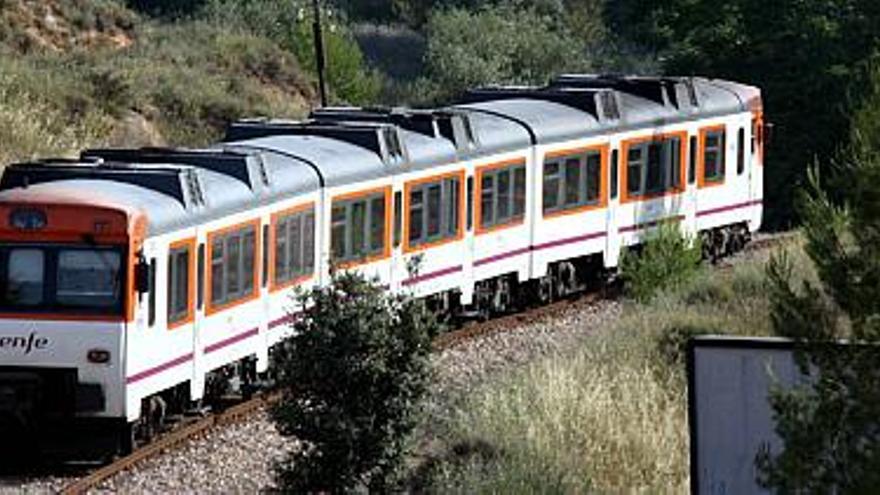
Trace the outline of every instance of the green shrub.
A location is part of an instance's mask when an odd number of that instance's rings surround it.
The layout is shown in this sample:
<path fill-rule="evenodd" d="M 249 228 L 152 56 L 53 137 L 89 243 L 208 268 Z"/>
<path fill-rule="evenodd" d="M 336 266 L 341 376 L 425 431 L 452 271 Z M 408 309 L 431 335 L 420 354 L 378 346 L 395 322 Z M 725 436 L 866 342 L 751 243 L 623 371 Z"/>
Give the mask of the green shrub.
<path fill-rule="evenodd" d="M 469 88 L 490 83 L 529 84 L 544 83 L 549 78 L 562 72 L 588 69 L 591 61 L 586 57 L 584 40 L 570 33 L 565 24 L 557 22 L 554 16 L 540 13 L 532 8 L 504 5 L 486 6 L 476 11 L 453 9 L 436 12 L 430 18 L 426 28 L 428 40 L 426 59 L 428 75 L 439 87 L 443 98 L 453 96 Z"/>
<path fill-rule="evenodd" d="M 359 46 L 346 25 L 332 20 L 323 24 L 323 39 L 325 52 L 327 84 L 332 95 L 342 102 L 333 102 L 360 105 L 377 104 L 382 85 L 381 76 L 367 66 Z M 310 16 L 306 16 L 303 20 L 295 25 L 293 51 L 304 66 L 313 72 L 316 67 L 313 31 Z"/>
<path fill-rule="evenodd" d="M 329 285 L 301 293 L 296 299 L 296 306 L 305 310 L 293 324 L 293 336 L 282 343 L 276 353 L 279 385 L 284 397 L 272 414 L 282 435 L 294 437 L 303 444 L 278 466 L 278 479 L 283 490 L 295 493 L 338 492 L 356 490 L 384 493 L 393 487 L 401 468 L 410 434 L 414 428 L 429 376 L 428 359 L 432 335 L 439 333 L 439 324 L 423 302 L 409 297 L 392 295 L 379 285 L 354 272 L 341 273 L 335 272 Z"/>
<path fill-rule="evenodd" d="M 650 300 L 659 291 L 680 286 L 684 282 L 689 280 L 698 273 L 701 259 L 701 247 L 697 240 L 688 238 L 682 235 L 677 224 L 663 224 L 655 230 L 641 246 L 638 251 L 630 249 L 625 253 L 621 263 L 621 274 L 624 281 L 626 290 L 632 298 L 642 301 Z"/>

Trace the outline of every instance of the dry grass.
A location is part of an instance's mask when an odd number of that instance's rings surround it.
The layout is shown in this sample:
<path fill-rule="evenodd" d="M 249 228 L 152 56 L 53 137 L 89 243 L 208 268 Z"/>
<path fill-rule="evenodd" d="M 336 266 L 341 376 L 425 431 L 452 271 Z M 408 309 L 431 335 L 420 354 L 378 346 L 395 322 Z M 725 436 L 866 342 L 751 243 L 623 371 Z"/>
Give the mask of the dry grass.
<path fill-rule="evenodd" d="M 110 126 L 110 122 L 96 114 L 89 114 L 74 122 L 68 122 L 68 118 L 62 112 L 26 91 L 22 90 L 10 82 L 11 77 L 6 74 L 0 74 L 0 144 L 0 164 L 5 164 L 15 160 L 21 160 L 50 155 L 75 155 L 78 150 L 88 145 L 92 145 L 100 141 L 100 136 L 105 135 Z"/>
<path fill-rule="evenodd" d="M 598 331 L 575 350 L 540 361 L 466 397 L 450 415 L 445 461 L 434 471 L 433 486 L 437 491 L 561 493 L 608 492 L 685 493 L 689 484 L 688 447 L 683 347 L 689 332 L 700 332 L 766 335 L 771 332 L 763 268 L 767 256 L 762 254 L 725 271 L 706 271 L 674 292 L 663 294 L 648 304 L 629 304 L 618 324 Z M 797 241 L 788 248 L 802 278 L 815 276 Z"/>
<path fill-rule="evenodd" d="M 303 74 L 295 58 L 268 38 L 195 20 L 172 23 L 140 17 L 113 0 L 82 0 L 75 9 L 62 2 L 41 3 L 28 0 L 0 0 L 0 42 L 0 164 L 42 156 L 74 153 L 82 147 L 105 144 L 202 145 L 218 140 L 228 122 L 240 117 L 257 115 L 303 117 L 313 98 L 310 80 Z M 93 31 L 105 33 L 108 41 L 91 43 Z M 55 38 L 67 40 L 62 46 Z"/>

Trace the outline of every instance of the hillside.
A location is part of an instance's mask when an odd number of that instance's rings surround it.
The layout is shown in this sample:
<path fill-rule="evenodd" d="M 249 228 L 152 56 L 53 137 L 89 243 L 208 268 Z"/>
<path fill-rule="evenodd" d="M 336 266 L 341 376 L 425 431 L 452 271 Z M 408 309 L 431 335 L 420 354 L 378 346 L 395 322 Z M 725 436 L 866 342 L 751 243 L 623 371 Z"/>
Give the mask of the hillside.
<path fill-rule="evenodd" d="M 0 0 L 0 163 L 48 155 L 71 154 L 83 147 L 101 145 L 202 145 L 218 138 L 228 120 L 247 115 L 301 117 L 316 100 L 312 78 L 304 74 L 294 56 L 267 37 L 198 19 L 171 21 L 146 17 L 113 0 Z"/>

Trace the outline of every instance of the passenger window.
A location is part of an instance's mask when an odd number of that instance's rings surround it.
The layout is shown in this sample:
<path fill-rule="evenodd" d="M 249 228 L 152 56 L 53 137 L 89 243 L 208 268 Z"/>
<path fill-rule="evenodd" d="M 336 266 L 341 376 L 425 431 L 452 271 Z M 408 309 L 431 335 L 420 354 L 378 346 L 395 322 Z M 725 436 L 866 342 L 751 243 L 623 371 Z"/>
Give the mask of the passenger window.
<path fill-rule="evenodd" d="M 474 181 L 473 177 L 467 177 L 467 196 L 466 200 L 467 214 L 467 229 L 471 230 L 473 226 L 473 221 L 474 191 Z"/>
<path fill-rule="evenodd" d="M 256 245 L 256 231 L 252 228 L 245 231 L 243 236 L 242 257 L 243 255 L 241 276 L 242 282 L 242 296 L 253 294 L 254 290 L 256 269 L 255 263 Z"/>
<path fill-rule="evenodd" d="M 740 175 L 744 172 L 745 168 L 745 141 L 744 128 L 740 127 L 738 131 L 737 148 L 737 174 Z"/>
<path fill-rule="evenodd" d="M 365 195 L 357 199 L 339 200 L 335 201 L 332 208 L 331 231 L 331 248 L 335 261 L 356 261 L 384 252 L 386 244 L 386 193 L 382 192 Z"/>
<path fill-rule="evenodd" d="M 601 170 L 601 155 L 598 153 L 591 153 L 587 155 L 586 164 L 586 204 L 597 202 L 601 201 L 600 194 Z"/>
<path fill-rule="evenodd" d="M 350 249 L 347 245 L 346 230 L 346 206 L 333 206 L 331 216 L 331 250 L 334 260 L 342 260 L 345 256 L 347 251 Z"/>
<path fill-rule="evenodd" d="M 269 225 L 263 225 L 262 232 L 262 271 L 262 286 L 265 288 L 268 282 L 269 254 Z"/>
<path fill-rule="evenodd" d="M 154 326 L 156 317 L 156 298 L 157 288 L 156 279 L 157 267 L 156 258 L 151 258 L 149 265 L 149 287 L 148 310 L 148 326 L 150 327 Z"/>
<path fill-rule="evenodd" d="M 203 307 L 204 295 L 205 251 L 205 245 L 201 243 L 198 248 L 197 281 L 198 279 L 197 290 L 197 306 L 199 310 Z"/>
<path fill-rule="evenodd" d="M 580 191 L 582 190 L 580 178 L 581 164 L 579 158 L 568 158 L 565 163 L 565 205 L 575 205 L 579 203 Z"/>
<path fill-rule="evenodd" d="M 600 196 L 602 175 L 602 154 L 598 151 L 589 151 L 582 154 L 569 156 L 561 158 L 562 162 L 545 162 L 543 178 L 543 213 L 575 208 L 586 205 L 600 203 Z"/>
<path fill-rule="evenodd" d="M 560 188 L 562 184 L 559 173 L 559 162 L 545 162 L 544 166 L 543 189 L 543 211 L 547 212 L 555 209 L 559 206 Z"/>
<path fill-rule="evenodd" d="M 703 180 L 706 182 L 718 182 L 723 181 L 724 177 L 725 137 L 725 133 L 722 129 L 717 131 L 704 131 L 703 136 L 703 152 L 702 156 L 703 164 Z"/>
<path fill-rule="evenodd" d="M 231 232 L 212 236 L 211 247 L 211 293 L 210 300 L 212 305 L 218 305 L 227 304 L 254 294 L 256 271 L 255 261 L 256 245 L 256 229 L 253 225 Z"/>
<path fill-rule="evenodd" d="M 481 185 L 481 209 L 480 222 L 482 226 L 492 225 L 495 215 L 493 210 L 494 202 L 494 197 L 495 193 L 494 188 L 494 175 L 487 175 L 482 178 Z"/>
<path fill-rule="evenodd" d="M 442 192 L 440 184 L 432 184 L 427 189 L 427 238 L 437 237 L 440 233 L 441 221 L 441 206 Z"/>
<path fill-rule="evenodd" d="M 402 196 L 401 191 L 396 191 L 394 194 L 394 230 L 393 243 L 394 247 L 398 247 L 401 242 L 402 218 Z"/>
<path fill-rule="evenodd" d="M 310 209 L 292 213 L 280 218 L 275 224 L 274 267 L 273 285 L 278 286 L 311 274 L 314 270 L 314 213 Z"/>
<path fill-rule="evenodd" d="M 619 152 L 616 148 L 612 153 L 611 161 L 610 184 L 610 195 L 611 199 L 616 199 L 618 195 L 618 185 L 619 171 L 618 167 L 619 159 Z"/>
<path fill-rule="evenodd" d="M 651 194 L 656 194 L 676 189 L 680 186 L 681 161 L 681 139 L 676 136 L 659 140 L 635 144 L 628 147 L 627 176 L 627 196 L 636 197 Z"/>
<path fill-rule="evenodd" d="M 372 199 L 370 211 L 370 243 L 369 252 L 379 252 L 384 249 L 385 241 L 385 215 L 385 197 L 381 196 Z"/>
<path fill-rule="evenodd" d="M 171 249 L 168 257 L 167 284 L 167 320 L 169 324 L 176 323 L 186 319 L 191 316 L 189 296 L 189 286 L 190 282 L 189 278 L 190 252 L 189 247 L 180 247 L 182 248 Z"/>
<path fill-rule="evenodd" d="M 526 176 L 524 162 L 519 164 L 480 171 L 481 199 L 480 221 L 479 228 L 485 229 L 491 227 L 520 221 L 523 217 L 525 212 Z"/>
<path fill-rule="evenodd" d="M 689 152 L 688 175 L 688 184 L 694 184 L 696 177 L 696 168 L 697 146 L 697 136 L 691 136 L 689 140 Z"/>
<path fill-rule="evenodd" d="M 525 167 L 518 167 L 514 169 L 514 184 L 513 213 L 514 217 L 524 216 L 526 199 L 526 172 Z"/>
<path fill-rule="evenodd" d="M 629 149 L 627 161 L 627 193 L 631 195 L 639 195 L 642 191 L 642 173 L 645 168 L 644 166 L 643 151 L 644 145 Z"/>
<path fill-rule="evenodd" d="M 415 246 L 457 236 L 459 223 L 460 208 L 461 180 L 457 177 L 449 177 L 433 182 L 425 182 L 416 184 L 408 188 L 409 192 L 408 246 Z"/>
<path fill-rule="evenodd" d="M 498 170 L 496 177 L 496 185 L 497 189 L 496 198 L 496 221 L 501 222 L 511 217 L 511 198 L 510 169 Z"/>

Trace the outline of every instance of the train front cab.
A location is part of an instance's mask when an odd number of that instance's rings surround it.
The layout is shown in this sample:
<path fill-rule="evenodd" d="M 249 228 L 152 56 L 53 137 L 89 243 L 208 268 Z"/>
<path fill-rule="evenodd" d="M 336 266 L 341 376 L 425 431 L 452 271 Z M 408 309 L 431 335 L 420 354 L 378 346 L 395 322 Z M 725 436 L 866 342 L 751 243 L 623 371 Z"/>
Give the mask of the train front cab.
<path fill-rule="evenodd" d="M 36 202 L 32 193 L 20 201 L 6 193 L 0 201 L 0 434 L 4 434 L 5 457 L 11 454 L 17 456 L 27 449 L 46 455 L 72 456 L 97 451 L 118 450 L 126 428 L 124 410 L 124 356 L 126 324 L 132 314 L 135 298 L 136 261 L 132 254 L 137 252 L 146 225 L 138 215 L 112 206 L 84 205 L 75 201 L 58 201 L 55 197 Z"/>

